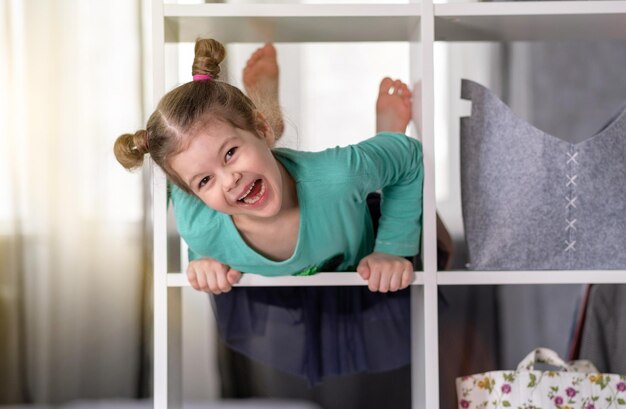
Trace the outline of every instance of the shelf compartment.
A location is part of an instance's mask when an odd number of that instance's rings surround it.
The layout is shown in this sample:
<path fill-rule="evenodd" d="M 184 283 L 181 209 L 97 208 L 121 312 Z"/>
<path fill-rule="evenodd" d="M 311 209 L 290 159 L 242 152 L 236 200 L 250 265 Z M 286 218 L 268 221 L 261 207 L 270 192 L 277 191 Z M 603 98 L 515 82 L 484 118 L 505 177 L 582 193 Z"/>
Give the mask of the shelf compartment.
<path fill-rule="evenodd" d="M 305 277 L 283 276 L 285 277 L 266 277 L 254 274 L 244 274 L 239 283 L 235 286 L 242 287 L 272 287 L 295 286 L 362 286 L 368 284 L 356 273 L 319 273 L 311 276 Z M 169 273 L 167 276 L 168 287 L 190 287 L 186 275 L 181 273 Z M 423 272 L 416 272 L 416 277 L 411 285 L 422 285 L 424 282 Z"/>
<path fill-rule="evenodd" d="M 435 4 L 435 41 L 525 41 L 580 40 L 626 40 L 626 1 L 552 1 L 548 2 L 465 3 Z"/>
<path fill-rule="evenodd" d="M 626 283 L 626 270 L 546 270 L 544 271 L 449 271 L 437 273 L 437 281 L 438 285 L 503 285 L 526 284 L 582 284 L 593 283 L 597 284 L 606 283 Z"/>
<path fill-rule="evenodd" d="M 421 4 L 385 5 L 317 5 L 303 4 L 281 5 L 255 4 L 203 4 L 199 5 L 165 5 L 165 42 L 194 42 L 198 36 L 213 37 L 224 43 L 297 42 L 356 42 L 379 41 L 415 41 L 419 32 Z"/>

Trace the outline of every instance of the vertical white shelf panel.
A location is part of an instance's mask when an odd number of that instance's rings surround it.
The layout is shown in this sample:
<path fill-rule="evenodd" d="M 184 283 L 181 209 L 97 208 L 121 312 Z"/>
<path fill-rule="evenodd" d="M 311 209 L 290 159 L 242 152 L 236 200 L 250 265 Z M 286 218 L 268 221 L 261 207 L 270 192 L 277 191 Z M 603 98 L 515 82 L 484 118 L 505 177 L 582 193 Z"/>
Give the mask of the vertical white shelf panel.
<path fill-rule="evenodd" d="M 150 160 L 152 183 L 151 197 L 152 203 L 153 242 L 153 307 L 154 311 L 153 322 L 153 352 L 154 356 L 153 373 L 153 385 L 154 405 L 155 409 L 166 409 L 168 405 L 168 338 L 168 288 L 165 281 L 167 270 L 167 224 L 166 183 L 165 174 Z M 162 5 L 160 1 L 152 0 L 152 27 L 153 85 L 154 92 L 152 104 L 156 104 L 164 92 L 164 35 L 162 13 Z"/>
<path fill-rule="evenodd" d="M 419 98 L 413 116 L 416 120 L 422 143 L 424 168 L 423 209 L 423 257 L 424 271 L 423 276 L 424 284 L 420 287 L 413 286 L 411 299 L 412 335 L 412 409 L 439 408 L 438 345 L 437 261 L 436 240 L 436 215 L 434 159 L 434 11 L 432 1 L 425 1 L 420 4 L 422 9 L 421 15 L 419 37 L 412 38 L 411 61 L 414 89 L 417 89 Z M 414 62 L 413 58 L 420 58 Z"/>
<path fill-rule="evenodd" d="M 153 182 L 152 186 L 153 230 L 153 304 L 154 313 L 153 322 L 154 328 L 153 347 L 154 361 L 153 374 L 154 408 L 159 409 L 166 409 L 168 405 L 169 390 L 168 375 L 168 360 L 170 356 L 168 348 L 168 338 L 169 334 L 168 321 L 168 288 L 166 280 L 167 266 L 166 189 L 166 179 L 162 171 L 151 161 L 150 164 Z"/>
<path fill-rule="evenodd" d="M 168 288 L 167 281 L 168 266 L 167 243 L 167 186 L 165 174 L 150 160 L 150 165 L 153 183 L 152 188 L 153 256 L 153 299 L 154 311 L 153 323 L 154 327 L 153 350 L 154 355 L 153 376 L 154 409 L 179 409 L 182 405 L 182 342 L 182 319 L 181 288 Z M 163 10 L 163 3 L 159 0 L 152 0 L 152 44 L 153 66 L 153 101 L 154 107 L 165 92 L 165 40 Z M 170 376 L 172 372 L 176 376 Z"/>

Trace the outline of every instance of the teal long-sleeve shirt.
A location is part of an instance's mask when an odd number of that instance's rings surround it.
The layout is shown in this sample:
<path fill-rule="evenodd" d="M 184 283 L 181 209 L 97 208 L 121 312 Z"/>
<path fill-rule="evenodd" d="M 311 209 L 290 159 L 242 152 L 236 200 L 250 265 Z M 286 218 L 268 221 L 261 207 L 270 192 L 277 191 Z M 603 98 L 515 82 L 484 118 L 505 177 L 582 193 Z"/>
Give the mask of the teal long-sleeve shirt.
<path fill-rule="evenodd" d="M 356 145 L 332 148 L 319 152 L 305 152 L 282 148 L 273 149 L 276 159 L 280 161 L 295 181 L 300 209 L 300 223 L 297 244 L 294 253 L 288 260 L 276 261 L 267 258 L 247 245 L 237 230 L 230 216 L 209 208 L 197 198 L 172 185 L 170 193 L 179 232 L 188 245 L 190 260 L 206 256 L 220 261 L 239 271 L 267 276 L 300 275 L 312 274 L 318 271 L 354 271 L 360 259 L 374 251 L 401 256 L 411 256 L 418 253 L 421 230 L 423 172 L 421 143 L 402 134 L 381 133 Z M 375 238 L 366 200 L 368 193 L 382 190 L 381 215 L 378 232 Z"/>

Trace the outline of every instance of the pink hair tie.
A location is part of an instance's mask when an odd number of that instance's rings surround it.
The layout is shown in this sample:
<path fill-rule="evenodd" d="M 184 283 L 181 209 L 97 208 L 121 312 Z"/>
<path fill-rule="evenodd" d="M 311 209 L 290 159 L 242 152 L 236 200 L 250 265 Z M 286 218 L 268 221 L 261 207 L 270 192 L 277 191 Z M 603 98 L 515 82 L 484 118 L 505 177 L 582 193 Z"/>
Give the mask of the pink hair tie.
<path fill-rule="evenodd" d="M 211 75 L 207 74 L 197 74 L 193 75 L 193 81 L 204 80 L 211 80 L 213 79 Z"/>

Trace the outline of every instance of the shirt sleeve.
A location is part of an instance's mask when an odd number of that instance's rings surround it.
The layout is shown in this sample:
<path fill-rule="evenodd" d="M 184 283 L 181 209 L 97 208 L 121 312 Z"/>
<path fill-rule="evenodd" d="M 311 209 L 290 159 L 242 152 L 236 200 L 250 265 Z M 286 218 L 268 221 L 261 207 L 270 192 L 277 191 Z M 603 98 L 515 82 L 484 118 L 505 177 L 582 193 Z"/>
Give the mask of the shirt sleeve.
<path fill-rule="evenodd" d="M 362 170 L 367 176 L 363 181 L 365 194 L 376 190 L 382 190 L 381 215 L 374 250 L 399 256 L 413 256 L 419 252 L 422 220 L 422 192 L 423 178 L 422 147 L 419 141 L 402 134 L 382 133 L 354 146 L 361 158 Z"/>
<path fill-rule="evenodd" d="M 213 245 L 217 240 L 219 234 L 219 222 L 217 219 L 217 212 L 209 208 L 198 198 L 183 191 L 178 187 L 169 183 L 168 195 L 171 201 L 176 222 L 176 227 L 180 235 L 188 245 L 188 257 L 190 261 L 205 257 L 217 258 L 211 250 L 216 246 Z"/>

